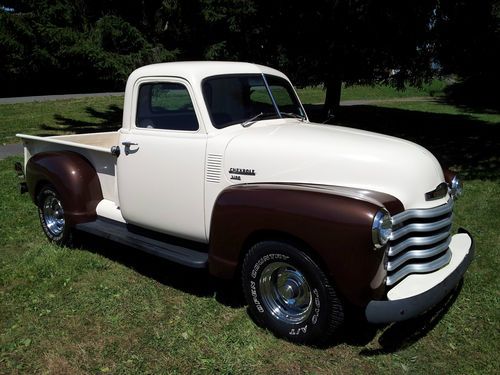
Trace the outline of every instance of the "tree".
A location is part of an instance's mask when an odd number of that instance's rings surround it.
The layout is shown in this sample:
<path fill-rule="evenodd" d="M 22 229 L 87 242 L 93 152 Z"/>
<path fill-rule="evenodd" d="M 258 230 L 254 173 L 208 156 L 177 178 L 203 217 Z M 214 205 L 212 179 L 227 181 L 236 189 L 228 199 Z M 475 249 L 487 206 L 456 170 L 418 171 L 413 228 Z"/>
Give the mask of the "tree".
<path fill-rule="evenodd" d="M 121 17 L 111 14 L 120 13 L 121 9 L 99 7 L 97 2 L 57 0 L 46 0 L 42 1 L 16 1 L 4 2 L 4 6 L 11 7 L 14 11 L 0 13 L 0 52 L 2 56 L 0 63 L 0 92 L 5 95 L 33 94 L 47 92 L 122 89 L 129 73 L 138 66 L 161 61 L 170 61 L 176 58 L 177 51 L 168 51 L 159 43 L 151 42 L 154 28 L 148 29 L 145 15 L 141 13 L 134 21 L 141 20 L 140 25 L 144 28 L 143 32 Z M 133 11 L 129 10 L 131 20 Z"/>
<path fill-rule="evenodd" d="M 311 0 L 306 4 L 298 1 L 278 0 L 270 2 L 242 1 L 246 6 L 227 0 L 200 0 L 208 33 L 211 37 L 204 57 L 219 59 L 236 59 L 252 61 L 274 66 L 287 72 L 298 85 L 324 85 L 326 92 L 325 110 L 336 112 L 339 104 L 341 85 L 382 83 L 402 89 L 407 85 L 418 86 L 438 73 L 436 67 L 441 63 L 444 68 L 443 72 L 483 71 L 484 67 L 473 56 L 486 56 L 485 51 L 498 51 L 498 45 L 491 41 L 491 1 L 483 0 L 476 1 L 464 0 L 457 2 L 449 0 Z M 461 40 L 470 41 L 470 47 L 459 53 L 464 44 Z M 492 71 L 498 66 L 497 59 L 490 59 Z M 478 37 L 482 38 L 483 42 L 474 44 Z M 478 33 L 474 30 L 485 30 Z"/>
<path fill-rule="evenodd" d="M 323 85 L 326 89 L 325 111 L 337 112 L 342 84 L 388 84 L 402 89 L 407 85 L 419 85 L 439 73 L 455 73 L 465 78 L 479 77 L 484 81 L 495 75 L 499 64 L 499 0 L 311 0 L 306 3 L 294 0 L 277 0 L 265 2 L 254 0 L 104 0 L 3 0 L 1 5 L 15 11 L 0 11 L 0 70 L 1 90 L 10 92 L 22 84 L 44 88 L 43 82 L 54 82 L 54 78 L 62 78 L 64 87 L 99 89 L 120 87 L 129 71 L 141 64 L 178 59 L 242 60 L 270 65 L 287 72 L 298 86 Z"/>
<path fill-rule="evenodd" d="M 500 73 L 498 68 L 500 64 L 500 2 L 487 0 L 468 1 L 464 0 L 458 1 L 442 0 L 436 10 L 437 18 L 435 29 L 438 58 L 444 74 L 457 74 L 461 81 L 448 88 L 448 98 L 457 104 L 477 106 L 494 110 L 500 110 L 500 102 L 498 98 L 498 88 L 500 84 Z"/>

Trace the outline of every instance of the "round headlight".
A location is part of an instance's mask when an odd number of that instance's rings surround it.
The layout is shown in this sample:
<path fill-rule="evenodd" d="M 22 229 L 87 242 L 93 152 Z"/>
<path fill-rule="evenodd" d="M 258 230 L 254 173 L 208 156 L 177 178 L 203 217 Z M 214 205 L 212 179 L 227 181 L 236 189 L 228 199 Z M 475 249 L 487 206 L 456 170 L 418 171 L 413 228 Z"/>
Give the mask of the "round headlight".
<path fill-rule="evenodd" d="M 390 215 L 387 211 L 383 210 L 379 210 L 376 214 L 373 221 L 372 228 L 372 238 L 374 246 L 378 249 L 386 245 L 390 238 L 392 233 L 392 220 Z"/>
<path fill-rule="evenodd" d="M 451 196 L 455 199 L 462 195 L 463 189 L 463 185 L 459 178 L 456 175 L 452 180 L 450 184 L 450 190 L 449 192 Z"/>

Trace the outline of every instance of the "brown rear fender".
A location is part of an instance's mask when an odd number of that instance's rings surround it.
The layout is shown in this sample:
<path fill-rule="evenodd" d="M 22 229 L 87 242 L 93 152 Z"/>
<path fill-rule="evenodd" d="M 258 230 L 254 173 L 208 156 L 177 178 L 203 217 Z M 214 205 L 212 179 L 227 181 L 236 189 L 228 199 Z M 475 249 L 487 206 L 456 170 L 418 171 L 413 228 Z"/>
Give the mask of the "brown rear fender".
<path fill-rule="evenodd" d="M 61 198 L 68 224 L 72 226 L 78 223 L 86 222 L 94 220 L 96 216 L 96 206 L 103 198 L 100 183 L 95 169 L 87 159 L 78 153 L 69 151 L 58 151 L 56 152 L 42 152 L 35 155 L 28 160 L 26 167 L 26 181 L 31 198 L 36 203 L 37 195 L 41 187 L 45 184 L 50 184 L 54 186 Z"/>
<path fill-rule="evenodd" d="M 234 277 L 245 251 L 252 245 L 247 240 L 260 233 L 274 233 L 296 239 L 306 246 L 304 250 L 310 252 L 324 267 L 340 293 L 350 302 L 360 306 L 381 295 L 384 291 L 383 249 L 375 250 L 373 246 L 371 228 L 374 216 L 382 206 L 393 214 L 403 211 L 403 205 L 394 197 L 381 193 L 351 189 L 309 185 L 261 184 L 235 185 L 226 189 L 219 195 L 215 204 L 212 216 L 210 235 L 209 268 L 213 275 L 224 278 Z"/>

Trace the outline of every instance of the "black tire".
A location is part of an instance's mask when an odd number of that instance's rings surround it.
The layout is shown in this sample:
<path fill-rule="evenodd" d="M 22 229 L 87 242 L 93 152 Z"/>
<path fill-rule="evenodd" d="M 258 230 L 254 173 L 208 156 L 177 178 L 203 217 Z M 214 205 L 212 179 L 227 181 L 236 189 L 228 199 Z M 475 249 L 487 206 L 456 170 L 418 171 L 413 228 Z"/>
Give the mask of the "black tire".
<path fill-rule="evenodd" d="M 37 204 L 39 217 L 42 229 L 44 233 L 50 241 L 58 245 L 62 246 L 71 244 L 72 240 L 72 233 L 71 228 L 67 225 L 67 221 L 64 212 L 64 208 L 60 196 L 55 188 L 51 185 L 44 185 L 39 191 L 37 198 Z"/>
<path fill-rule="evenodd" d="M 246 254 L 242 267 L 242 285 L 250 314 L 258 324 L 267 328 L 277 336 L 296 343 L 319 344 L 328 339 L 342 324 L 344 320 L 344 308 L 331 283 L 321 269 L 307 254 L 288 243 L 272 241 L 265 241 L 254 245 Z"/>

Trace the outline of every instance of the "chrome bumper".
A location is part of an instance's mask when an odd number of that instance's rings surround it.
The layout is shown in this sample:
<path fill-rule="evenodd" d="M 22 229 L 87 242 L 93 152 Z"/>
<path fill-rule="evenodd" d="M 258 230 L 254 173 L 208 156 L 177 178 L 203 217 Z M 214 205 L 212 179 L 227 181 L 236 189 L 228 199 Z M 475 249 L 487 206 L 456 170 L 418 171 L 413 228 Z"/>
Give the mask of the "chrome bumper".
<path fill-rule="evenodd" d="M 459 282 L 473 259 L 475 246 L 472 236 L 465 230 L 461 228 L 456 235 L 453 236 L 450 245 L 452 257 L 448 265 L 434 272 L 426 274 L 417 274 L 411 275 L 406 278 L 389 291 L 388 296 L 388 300 L 380 301 L 376 300 L 369 302 L 366 308 L 365 313 L 367 320 L 372 323 L 386 323 L 406 320 L 415 317 L 428 310 L 437 304 L 453 290 Z"/>

